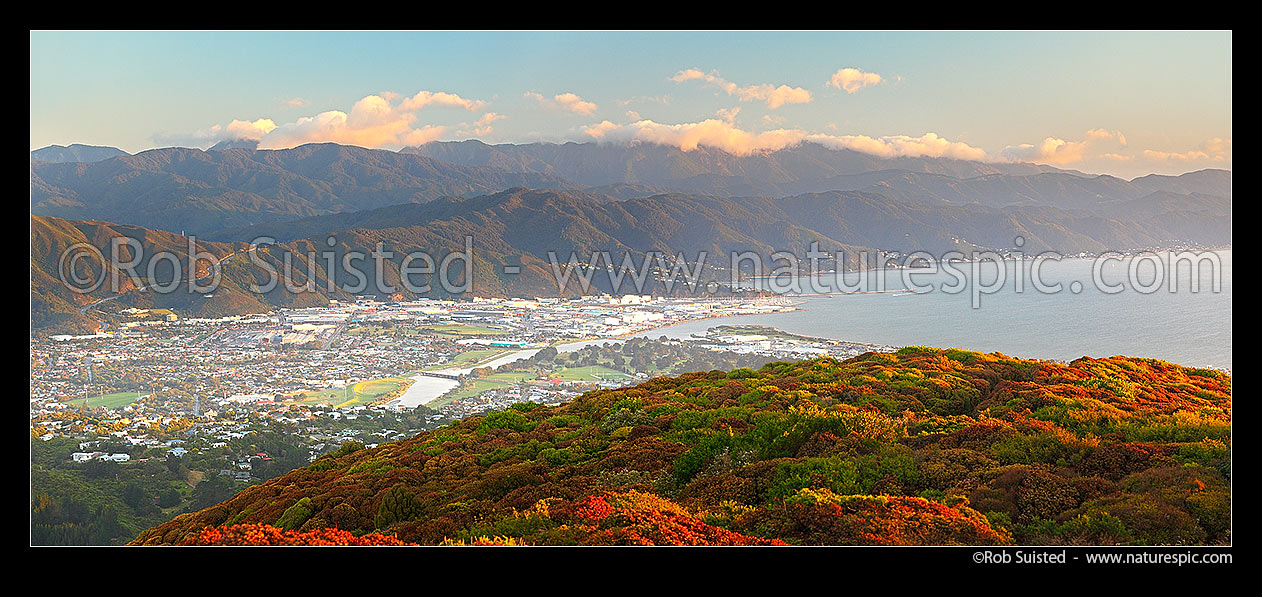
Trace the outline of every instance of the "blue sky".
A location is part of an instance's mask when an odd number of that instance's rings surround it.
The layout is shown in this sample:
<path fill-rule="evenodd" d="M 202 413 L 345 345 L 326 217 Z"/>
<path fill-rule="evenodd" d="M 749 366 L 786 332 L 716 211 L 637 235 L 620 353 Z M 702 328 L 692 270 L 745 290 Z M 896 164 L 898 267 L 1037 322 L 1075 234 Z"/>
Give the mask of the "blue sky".
<path fill-rule="evenodd" d="M 392 149 L 421 142 L 477 138 L 489 143 L 547 141 L 651 142 L 743 152 L 772 150 L 806 140 L 883 155 L 932 155 L 990 160 L 1025 160 L 1123 176 L 1231 167 L 1231 33 L 1223 32 L 396 32 L 31 32 L 31 148 L 74 142 L 116 146 L 131 152 L 167 145 L 206 147 L 226 137 L 258 138 L 264 147 L 283 147 L 311 141 L 334 141 Z"/>

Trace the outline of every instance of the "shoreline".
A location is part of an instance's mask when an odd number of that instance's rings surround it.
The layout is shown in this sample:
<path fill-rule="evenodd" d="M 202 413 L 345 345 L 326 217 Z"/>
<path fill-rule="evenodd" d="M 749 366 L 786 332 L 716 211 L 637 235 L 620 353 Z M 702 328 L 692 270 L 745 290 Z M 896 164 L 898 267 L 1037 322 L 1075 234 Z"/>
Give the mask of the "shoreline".
<path fill-rule="evenodd" d="M 1207 248 L 1169 248 L 1115 251 L 1089 255 L 1077 255 L 1067 256 L 1061 255 L 1059 259 L 1048 259 L 1055 262 L 1094 260 L 1108 254 L 1119 255 L 1123 260 L 1145 254 L 1157 254 L 1187 251 L 1211 252 L 1215 253 L 1233 250 L 1230 246 Z M 887 271 L 940 269 L 942 261 L 935 261 L 933 266 L 911 266 L 894 263 L 881 268 L 851 269 L 819 271 L 813 274 L 807 273 L 795 274 L 794 279 L 808 279 L 815 276 L 846 274 L 866 274 Z M 1014 258 L 1004 255 L 1000 261 L 1004 263 L 1033 261 L 1039 254 L 1024 255 L 1020 258 Z M 784 278 L 786 274 L 742 278 L 742 280 L 768 280 Z M 966 264 L 988 262 L 994 263 L 993 260 L 958 259 L 947 262 Z M 861 294 L 867 292 L 887 292 L 885 291 L 852 291 L 833 293 L 814 293 L 818 294 Z M 801 294 L 780 294 L 779 296 L 801 296 Z"/>

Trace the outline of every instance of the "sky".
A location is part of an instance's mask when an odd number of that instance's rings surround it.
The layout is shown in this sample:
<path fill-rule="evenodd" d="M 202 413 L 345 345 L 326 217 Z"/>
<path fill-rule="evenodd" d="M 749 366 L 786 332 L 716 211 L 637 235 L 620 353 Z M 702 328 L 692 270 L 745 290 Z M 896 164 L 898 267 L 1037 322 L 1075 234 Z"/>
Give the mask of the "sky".
<path fill-rule="evenodd" d="M 1206 168 L 1231 168 L 1231 32 L 87 32 L 31 31 L 31 148 L 76 143 L 113 146 L 131 152 L 166 146 L 208 147 L 221 140 L 256 139 L 264 149 L 327 141 L 389 149 L 438 141 L 476 139 L 492 144 L 537 142 L 662 143 L 690 150 L 703 146 L 743 154 L 811 142 L 886 156 L 930 156 L 995 161 L 1026 161 L 1127 178 L 1153 173 L 1174 174 Z"/>

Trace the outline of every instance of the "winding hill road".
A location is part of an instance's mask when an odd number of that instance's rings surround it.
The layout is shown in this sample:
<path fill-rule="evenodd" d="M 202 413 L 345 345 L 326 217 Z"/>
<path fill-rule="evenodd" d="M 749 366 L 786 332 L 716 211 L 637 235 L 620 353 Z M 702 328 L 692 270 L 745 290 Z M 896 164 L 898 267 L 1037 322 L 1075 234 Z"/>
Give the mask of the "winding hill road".
<path fill-rule="evenodd" d="M 252 245 L 247 249 L 235 251 L 213 262 L 209 270 L 206 274 L 193 279 L 191 282 L 194 284 L 201 281 L 221 273 L 221 264 L 239 255 L 245 254 L 257 250 L 258 245 Z M 88 311 L 93 309 L 104 303 L 115 300 L 132 292 L 143 292 L 152 286 L 152 284 L 138 286 L 134 289 L 123 292 L 88 303 L 79 309 L 79 313 L 86 317 Z M 104 327 L 103 322 L 93 319 L 99 329 Z"/>

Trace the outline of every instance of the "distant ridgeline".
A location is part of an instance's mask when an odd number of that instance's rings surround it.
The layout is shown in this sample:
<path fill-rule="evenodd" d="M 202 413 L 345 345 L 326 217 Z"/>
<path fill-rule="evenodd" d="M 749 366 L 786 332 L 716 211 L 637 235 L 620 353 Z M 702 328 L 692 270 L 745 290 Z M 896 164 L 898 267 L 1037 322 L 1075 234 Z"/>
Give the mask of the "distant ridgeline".
<path fill-rule="evenodd" d="M 667 288 L 655 274 L 638 289 L 626 275 L 620 287 L 605 266 L 629 264 L 636 271 L 650 255 L 681 256 L 685 265 L 707 254 L 699 282 L 731 282 L 730 254 L 760 254 L 767 270 L 776 266 L 772 254 L 791 251 L 804 261 L 811 248 L 833 255 L 844 251 L 845 267 L 859 267 L 861 251 L 960 252 L 1012 247 L 1020 236 L 1024 252 L 1098 252 L 1178 245 L 1222 246 L 1231 244 L 1231 172 L 1216 170 L 1124 180 L 1028 164 L 1001 164 L 925 158 L 888 159 L 810 145 L 745 157 L 704 149 L 689 152 L 653 145 L 614 147 L 591 144 L 492 146 L 470 142 L 432 144 L 399 152 L 317 143 L 286 150 L 165 148 L 130 155 L 81 146 L 52 147 L 32 152 L 32 316 L 37 328 L 93 329 L 109 314 L 78 313 L 81 308 L 110 294 L 106 289 L 82 296 L 57 287 L 57 265 L 64 249 L 82 241 L 104 250 L 118 235 L 139 239 L 148 250 L 169 250 L 182 257 L 191 235 L 217 258 L 236 254 L 223 268 L 226 290 L 209 299 L 198 296 L 145 297 L 134 291 L 108 306 L 168 306 L 183 315 L 238 314 L 352 298 L 343 288 L 359 279 L 308 255 L 332 251 L 335 264 L 349 253 L 368 254 L 379 245 L 391 253 L 379 286 L 372 270 L 366 271 L 368 288 L 397 287 L 405 254 L 421 251 L 437 257 L 461 250 L 473 239 L 472 296 L 552 296 L 584 293 L 575 275 L 560 289 L 551 261 L 583 263 L 603 251 L 590 286 L 593 292 L 676 294 L 696 293 L 681 283 Z M 297 296 L 282 285 L 267 293 L 250 292 L 250 282 L 268 279 L 256 260 L 279 266 L 289 256 L 294 287 L 312 279 L 317 289 Z M 277 243 L 245 255 L 246 244 L 264 236 Z M 426 296 L 446 297 L 437 284 Z M 656 274 L 670 269 L 654 259 Z M 397 298 L 415 297 L 404 287 Z"/>
<path fill-rule="evenodd" d="M 868 544 L 1217 544 L 1230 542 L 1230 485 L 1231 379 L 1228 374 L 1136 358 L 1081 359 L 1067 365 L 954 350 L 907 348 L 895 354 L 870 353 L 845 362 L 823 359 L 658 378 L 633 387 L 589 392 L 562 406 L 546 407 L 526 403 L 368 450 L 353 445 L 199 512 L 187 514 L 138 535 L 133 544 L 624 544 L 637 545 Z"/>
<path fill-rule="evenodd" d="M 843 191 L 879 195 L 893 217 L 918 221 L 922 226 L 955 226 L 960 215 L 992 215 L 997 211 L 1037 224 L 1058 224 L 1091 237 L 1075 219 L 1084 215 L 1103 216 L 1138 226 L 1137 239 L 1173 231 L 1180 240 L 1210 233 L 1190 225 L 1198 216 L 1229 214 L 1232 174 L 1225 170 L 1204 170 L 1177 176 L 1150 175 L 1128 181 L 1107 175 L 1091 175 L 1034 164 L 981 162 L 938 158 L 884 158 L 807 143 L 780 151 L 740 156 L 705 148 L 688 151 L 658 145 L 540 144 L 490 146 L 472 141 L 459 143 L 434 143 L 397 152 L 323 143 L 282 150 L 161 148 L 130 155 L 112 148 L 54 146 L 31 152 L 31 214 L 69 219 L 109 221 L 211 237 L 254 224 L 368 210 L 400 204 L 483 196 L 516 187 L 562 191 L 597 203 L 672 194 L 728 198 L 756 197 L 779 198 Z M 985 242 L 971 230 L 949 231 L 982 246 L 1011 246 L 1012 237 L 1005 227 L 1003 243 Z M 820 228 L 824 236 L 857 246 L 870 243 L 837 237 L 838 230 Z M 858 231 L 870 215 L 858 210 L 852 225 Z M 778 216 L 773 212 L 730 215 Z M 889 250 L 912 250 L 891 244 Z"/>

